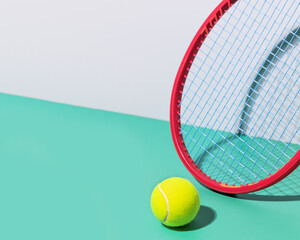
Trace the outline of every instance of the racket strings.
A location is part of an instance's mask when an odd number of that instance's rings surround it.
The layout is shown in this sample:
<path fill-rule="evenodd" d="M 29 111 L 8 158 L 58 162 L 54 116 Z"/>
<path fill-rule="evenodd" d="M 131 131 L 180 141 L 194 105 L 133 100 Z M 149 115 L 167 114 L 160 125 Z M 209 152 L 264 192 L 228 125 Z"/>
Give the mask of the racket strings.
<path fill-rule="evenodd" d="M 221 64 L 220 66 L 222 66 Z M 204 62 L 205 62 L 205 61 L 204 60 Z"/>
<path fill-rule="evenodd" d="M 185 92 L 183 94 L 181 103 L 185 98 L 190 89 L 191 85 L 186 88 L 184 88 Z M 218 34 L 216 40 L 218 40 L 222 34 L 224 29 L 223 27 L 220 31 L 220 32 L 219 36 Z M 204 62 L 203 60 L 202 65 L 207 61 L 207 57 L 210 55 L 208 54 L 204 56 Z M 181 115 L 184 115 L 185 114 L 185 110 L 188 109 L 189 106 L 186 106 L 188 107 L 182 110 L 181 111 Z M 199 67 L 196 75 L 197 76 L 199 72 L 202 68 L 204 66 L 200 66 L 202 67 Z M 210 52 L 213 47 L 214 47 L 217 41 L 214 41 L 212 45 L 212 48 L 211 47 Z M 206 44 L 204 43 L 206 42 L 202 43 L 202 47 Z M 193 100 L 192 98 L 191 101 L 190 100 L 189 105 Z M 233 8 L 233 13 L 235 10 L 235 8 Z M 227 23 L 224 25 L 228 24 L 229 21 L 227 21 Z M 189 69 L 189 73 L 191 70 L 192 69 Z M 229 19 L 230 21 L 230 17 L 231 17 L 230 15 Z M 195 96 L 194 94 L 193 98 Z"/>
<path fill-rule="evenodd" d="M 264 165 L 265 165 L 265 164 L 264 163 Z"/>
<path fill-rule="evenodd" d="M 182 131 L 183 135 L 188 136 L 190 138 L 190 142 L 188 143 L 191 143 L 193 141 L 195 143 L 194 147 L 195 147 L 197 143 L 199 146 L 200 147 L 202 148 L 202 145 L 196 140 L 192 137 L 187 134 L 187 132 Z M 233 145 L 230 141 L 231 140 L 227 140 L 222 134 L 218 134 L 225 140 L 223 141 L 228 141 L 228 143 L 231 143 Z M 249 147 L 253 150 L 255 149 L 250 146 L 252 145 L 245 144 Z M 212 143 L 217 144 L 213 141 L 214 140 L 209 138 L 209 139 Z M 196 156 L 198 152 L 194 154 L 194 158 Z M 220 148 L 222 151 L 226 151 L 224 149 Z M 268 152 L 274 156 L 271 151 Z M 238 150 L 242 153 L 245 153 L 240 150 L 240 149 Z M 207 136 L 203 134 L 204 136 L 208 138 Z M 190 152 L 192 152 L 193 149 L 192 148 Z M 190 145 L 187 145 L 187 149 L 189 146 Z M 260 145 L 261 147 L 265 147 L 261 145 Z M 259 156 L 263 158 L 265 157 L 261 156 Z M 198 130 L 195 127 L 196 131 Z M 244 142 L 246 141 L 241 140 Z M 284 152 L 281 153 L 285 154 Z M 288 157 L 290 156 L 285 155 Z M 198 158 L 201 159 L 201 158 L 202 157 Z M 195 163 L 198 164 L 198 162 Z M 282 163 L 284 164 L 283 161 Z M 259 144 L 259 142 L 257 143 Z M 198 139 L 199 141 L 199 138 Z"/>
<path fill-rule="evenodd" d="M 214 46 L 213 46 L 210 48 L 210 51 L 215 51 L 213 50 L 214 48 Z M 219 38 L 223 35 L 221 34 L 217 36 L 219 37 L 217 38 Z M 230 54 L 230 50 L 229 52 L 230 48 L 227 52 L 227 54 Z M 217 40 L 216 42 L 215 40 L 213 44 L 217 44 Z M 209 57 L 209 53 L 205 55 L 207 56 L 205 57 Z M 202 68 L 200 67 L 204 67 L 202 66 L 197 68 L 200 70 Z M 205 61 L 201 62 L 205 64 L 207 62 Z M 224 30 L 227 28 L 223 27 L 222 30 Z M 219 67 L 222 67 L 222 65 L 221 63 Z M 183 95 L 183 100 L 185 96 L 186 95 Z M 239 48 L 235 48 L 238 50 L 239 50 Z M 205 42 L 202 44 L 205 45 Z M 227 62 L 230 64 L 230 61 Z M 248 6 L 252 6 L 250 5 L 248 4 Z M 232 34 L 232 33 L 233 32 L 229 33 Z M 230 17 L 232 16 L 231 14 Z M 276 32 L 275 30 L 274 33 Z M 227 40 L 226 38 L 225 41 Z M 201 47 L 200 50 L 202 49 Z M 223 63 L 224 65 L 224 60 Z M 229 20 L 231 19 L 227 19 Z M 227 21 L 229 22 L 231 21 Z M 227 22 L 226 24 L 228 24 Z M 233 44 L 232 46 L 234 46 Z M 196 73 L 195 75 L 197 75 Z"/>
<path fill-rule="evenodd" d="M 194 93 L 191 89 L 190 91 L 193 95 L 197 93 L 195 91 Z M 267 99 L 263 99 L 263 101 L 268 102 L 268 100 Z M 198 90 L 201 90 L 194 82 L 193 85 L 194 83 L 196 87 L 200 89 Z M 257 94 L 259 93 L 255 91 L 255 89 L 252 91 Z M 282 111 L 280 107 L 279 109 L 282 113 L 286 113 Z M 225 105 L 224 109 L 228 110 L 228 109 Z M 292 107 L 291 105 L 291 109 L 295 111 L 296 111 L 296 110 L 292 108 Z M 187 106 L 183 106 L 187 109 L 188 109 Z M 262 89 L 262 92 L 266 90 L 264 89 Z M 246 94 L 247 98 L 249 95 L 247 95 L 248 93 Z M 288 94 L 287 96 L 291 98 Z M 247 115 L 248 115 L 248 113 L 244 113 Z M 190 80 L 188 77 L 187 80 Z M 272 85 L 269 87 L 273 87 Z M 260 85 L 260 83 L 257 84 Z M 224 89 L 226 89 L 225 86 Z M 273 89 L 276 90 L 276 89 L 277 88 Z M 278 87 L 277 90 L 279 89 L 280 90 Z M 290 89 L 293 90 L 293 88 Z M 186 98 L 188 98 L 187 95 Z M 191 101 L 190 98 L 189 100 Z M 217 100 L 216 101 L 219 103 Z M 207 104 L 209 105 L 208 102 Z M 195 106 L 198 107 L 200 106 Z M 241 110 L 243 109 L 238 109 Z M 288 87 L 287 85 L 286 87 Z M 278 100 L 280 100 L 279 98 Z M 205 92 L 204 93 L 205 95 Z M 226 97 L 225 98 L 226 100 Z M 247 106 L 247 103 L 246 104 Z M 250 108 L 250 105 L 249 106 Z"/>
<path fill-rule="evenodd" d="M 226 170 L 226 171 L 230 172 L 238 178 L 241 182 L 245 183 L 245 181 L 238 176 L 236 172 L 235 174 L 228 166 L 224 165 L 224 163 L 217 158 L 218 159 L 215 159 L 218 163 L 219 164 L 223 166 Z M 210 154 L 210 157 L 214 158 L 215 156 L 210 153 L 206 148 L 200 145 L 199 147 L 203 149 L 209 156 Z M 210 140 L 211 140 L 211 142 L 216 144 L 217 146 L 217 143 L 216 143 L 211 139 L 206 136 L 208 135 L 202 134 L 206 137 Z M 242 163 L 238 162 L 238 164 L 239 164 L 243 167 L 245 166 Z M 255 178 L 255 175 L 249 170 L 248 170 L 250 174 L 252 174 Z M 233 156 L 229 155 L 227 156 L 231 157 Z M 224 170 L 223 167 L 222 170 Z"/>
<path fill-rule="evenodd" d="M 298 168 L 292 174 L 288 176 L 278 183 L 270 187 L 253 194 L 258 196 L 262 195 L 273 196 L 289 196 L 287 197 L 295 196 L 299 196 L 300 190 L 300 168 Z"/>
<path fill-rule="evenodd" d="M 260 57 L 261 60 L 270 62 L 260 78 L 263 78 L 262 85 L 259 81 L 251 94 L 261 95 L 265 96 L 271 93 L 279 95 L 288 88 L 288 94 L 282 99 L 278 97 L 274 99 L 274 95 L 270 94 L 270 99 L 262 99 L 254 112 L 261 111 L 253 120 L 253 111 L 244 113 L 247 117 L 251 117 L 254 124 L 247 133 L 247 135 L 237 136 L 229 133 L 236 132 L 236 127 L 241 119 L 239 114 L 228 114 L 233 107 L 241 112 L 245 103 L 243 96 L 252 97 L 248 95 L 248 81 L 240 81 L 236 84 L 226 85 L 221 89 L 214 89 L 221 80 L 228 80 L 222 78 L 223 75 L 232 76 L 236 79 L 249 75 L 249 70 L 252 74 L 261 75 L 257 70 L 262 61 L 257 61 L 255 66 L 248 65 L 250 60 L 254 56 L 247 54 L 247 39 L 252 39 L 257 32 L 258 26 L 256 30 L 252 28 L 245 36 L 238 35 L 228 49 L 217 42 L 220 38 L 224 42 L 229 40 L 221 34 L 226 31 L 229 37 L 235 31 L 233 26 L 230 32 L 226 30 L 226 26 L 236 9 L 243 12 L 237 5 L 227 17 L 225 24 L 221 25 L 221 30 L 215 27 L 220 33 L 214 35 L 212 30 L 208 37 L 213 35 L 212 43 L 204 41 L 189 71 L 184 88 L 181 104 L 181 112 L 180 119 L 183 124 L 181 130 L 187 149 L 197 165 L 205 172 L 214 176 L 222 181 L 228 177 L 229 182 L 234 175 L 234 183 L 240 182 L 244 184 L 251 175 L 254 181 L 260 178 L 261 172 L 265 172 L 262 177 L 268 176 L 279 169 L 295 152 L 298 147 L 289 143 L 280 141 L 293 120 L 297 126 L 298 122 L 294 118 L 299 109 L 292 104 L 288 108 L 283 108 L 288 97 L 292 103 L 300 90 L 293 93 L 294 87 L 290 87 L 287 80 L 283 86 L 275 88 L 271 85 L 265 90 L 265 86 L 273 74 L 273 82 L 277 77 L 276 70 L 281 74 L 283 66 L 288 69 L 281 78 L 287 77 L 292 79 L 293 75 L 287 72 L 291 71 L 298 73 L 296 69 L 299 65 L 298 57 L 299 51 L 296 47 L 282 37 L 285 30 L 279 31 L 279 27 L 287 16 L 291 18 L 295 15 L 285 14 L 280 23 L 272 24 L 270 29 L 266 28 L 267 24 L 262 28 L 268 31 L 277 25 L 276 31 L 273 30 L 271 39 L 280 36 L 281 43 L 288 45 L 297 52 L 296 56 L 287 56 L 295 61 L 290 64 L 282 60 L 279 53 L 286 53 L 285 49 L 279 49 L 273 56 L 276 60 L 269 61 L 265 54 L 274 45 L 274 41 L 270 41 L 256 49 L 255 58 Z M 269 131 L 271 127 L 275 128 L 279 126 L 280 132 L 273 131 L 267 141 L 261 137 Z M 250 14 L 244 13 L 248 17 L 256 10 L 262 19 L 266 18 L 266 13 L 260 13 L 261 9 L 257 9 L 252 6 Z M 238 65 L 232 60 L 236 55 L 247 56 Z M 217 60 L 212 57 L 217 55 L 218 61 L 222 60 L 217 67 L 213 69 L 210 61 Z M 274 110 L 265 114 L 260 110 L 266 105 Z M 259 46 L 263 37 L 259 36 L 255 41 L 254 47 Z M 220 94 L 221 98 L 215 97 L 212 101 L 208 98 L 212 93 Z M 283 117 L 288 113 L 294 114 L 287 123 Z M 265 0 L 263 4 L 268 3 L 275 10 L 279 9 L 279 3 L 275 6 Z M 214 49 L 226 49 L 225 57 Z M 293 139 L 298 131 L 297 129 L 293 135 L 287 135 L 286 139 Z M 232 87 L 240 90 L 237 95 L 232 92 Z M 214 106 L 223 103 L 223 108 L 220 110 Z M 288 9 L 298 9 L 294 5 L 290 4 Z M 249 122 L 244 122 L 246 129 L 249 128 Z M 259 124 L 259 119 L 263 120 L 266 125 Z M 244 3 L 249 8 L 249 2 L 239 1 Z M 264 48 L 263 54 L 259 54 L 259 50 Z M 239 73 L 233 68 L 239 66 Z M 295 33 L 293 38 L 300 39 Z M 249 104 L 248 108 L 253 109 L 253 105 Z M 207 128 L 211 130 L 207 132 L 202 130 Z M 204 111 L 207 109 L 214 109 L 214 111 Z M 299 24 L 297 19 L 293 25 Z M 227 71 L 231 64 L 231 72 Z M 232 101 L 233 97 L 240 101 Z M 204 155 L 210 156 L 203 160 Z M 284 7 L 289 6 L 285 1 Z M 295 85 L 299 78 L 295 78 Z M 279 122 L 285 123 L 283 127 Z M 253 33 L 249 38 L 249 32 Z M 283 64 L 280 68 L 278 63 Z M 241 70 L 246 66 L 245 71 Z M 239 41 L 239 45 L 234 44 Z M 284 156 L 284 161 L 280 159 Z M 208 52 L 204 51 L 207 47 Z M 210 81 L 206 82 L 207 77 Z M 252 165 L 248 166 L 251 161 Z M 280 112 L 280 120 L 278 118 Z"/>
<path fill-rule="evenodd" d="M 261 105 L 262 102 L 266 102 L 266 100 L 268 105 L 270 103 L 272 104 L 271 108 L 273 108 L 277 107 L 276 110 L 277 110 L 275 114 L 274 115 L 271 111 L 267 111 L 267 115 L 262 117 L 264 118 L 263 119 L 270 124 L 266 127 L 264 127 L 265 131 L 263 134 L 267 133 L 267 131 L 270 127 L 271 123 L 274 127 L 278 127 L 279 126 L 274 124 L 274 121 L 276 121 L 276 116 L 278 121 L 278 117 L 277 117 L 279 112 L 283 112 L 279 121 L 285 123 L 285 130 L 284 128 L 282 132 L 281 130 L 281 136 L 279 136 L 280 140 L 281 139 L 283 134 L 286 134 L 286 129 L 290 124 L 283 121 L 282 121 L 284 116 L 286 115 L 288 110 L 292 109 L 291 105 L 283 111 L 282 110 L 283 107 L 286 102 L 286 98 L 291 95 L 291 90 L 292 90 L 294 86 L 292 86 L 286 94 L 284 99 L 282 100 L 280 104 L 275 104 L 280 98 L 273 99 L 273 101 L 270 100 L 272 99 L 267 100 L 264 98 L 263 97 L 258 105 L 258 106 L 254 112 L 254 114 L 256 113 Z M 288 84 L 290 82 L 286 82 L 284 86 L 283 85 L 283 89 L 287 89 L 288 87 L 287 83 Z M 294 114 L 290 120 L 292 120 L 297 111 L 293 109 Z M 254 123 L 257 124 L 259 123 L 258 119 L 252 118 L 255 120 Z M 271 89 L 270 88 L 273 84 L 270 84 L 267 93 L 269 93 Z M 262 114 L 265 111 L 261 111 L 259 116 L 257 117 L 260 118 Z M 272 114 L 272 119 L 268 118 L 268 115 Z M 270 137 L 271 139 L 275 133 L 274 131 Z M 279 94 L 285 93 L 282 89 Z M 250 130 L 250 134 L 253 129 L 254 129 L 253 126 Z M 260 125 L 261 128 L 264 125 Z M 271 95 L 271 97 L 273 96 L 275 95 Z M 278 138 L 278 136 L 274 137 Z M 275 89 L 278 90 L 279 88 Z M 267 81 L 264 82 L 267 83 Z M 266 106 L 265 103 L 264 106 Z M 294 84 L 295 85 L 296 81 Z"/>
<path fill-rule="evenodd" d="M 213 41 L 212 46 L 209 51 L 209 53 L 205 55 L 205 58 L 203 62 L 202 60 L 202 65 L 196 70 L 198 70 L 197 73 L 192 81 L 193 82 L 198 75 L 200 70 L 204 68 L 203 64 L 204 66 L 206 63 L 209 68 L 209 70 L 205 72 L 207 72 L 207 74 L 211 71 L 213 71 L 211 67 L 213 65 L 211 64 L 207 64 L 208 59 L 206 58 L 210 58 L 209 55 L 210 53 L 217 43 L 217 41 Z M 223 58 L 223 60 L 222 64 L 219 64 L 218 69 L 214 72 L 217 73 L 220 68 L 227 69 L 225 67 L 225 61 L 224 63 L 225 58 Z M 220 39 L 223 33 L 223 31 L 225 28 L 226 27 L 222 28 L 219 35 L 218 35 L 216 40 Z M 228 20 L 225 25 L 226 26 L 230 21 L 232 16 L 231 14 Z M 200 49 L 200 52 L 205 46 L 205 40 Z M 184 101 L 185 96 L 189 89 L 186 91 L 187 92 L 183 94 L 182 101 Z M 188 105 L 194 100 L 193 99 L 196 95 L 197 94 L 194 94 L 189 104 Z M 226 56 L 229 54 L 229 51 L 227 51 Z M 232 44 L 229 50 L 234 46 Z M 185 114 L 184 110 L 183 112 L 183 116 Z M 190 72 L 192 72 L 191 68 L 189 71 Z M 210 59 L 213 61 L 214 61 L 212 58 Z M 199 89 L 200 88 L 196 89 L 199 90 Z M 197 55 L 196 58 L 197 60 Z M 204 82 L 203 80 L 202 82 Z M 186 106 L 188 107 L 190 106 Z M 235 12 L 235 9 L 234 10 Z M 236 42 L 236 39 L 235 40 Z M 194 62 L 193 63 L 194 65 Z M 224 65 L 224 68 L 223 67 Z"/>
<path fill-rule="evenodd" d="M 191 73 L 196 76 L 198 75 L 196 74 L 192 71 L 190 69 L 190 73 Z M 196 65 L 197 68 L 201 68 L 200 67 Z M 255 70 L 254 69 L 250 69 L 253 70 L 255 73 Z M 206 64 L 205 60 L 203 63 Z M 195 63 L 192 64 L 195 65 Z M 193 82 L 192 80 L 191 82 Z M 212 51 L 213 51 L 213 50 L 212 49 Z M 275 66 L 276 68 L 276 65 Z M 198 88 L 199 88 L 199 87 L 198 86 Z M 185 96 L 184 95 L 184 97 L 185 97 Z"/>
<path fill-rule="evenodd" d="M 252 70 L 262 77 L 264 77 L 261 74 L 254 69 L 250 68 Z M 284 63 L 277 55 L 273 55 L 277 58 L 277 60 L 282 62 L 283 63 Z M 203 67 L 207 66 L 209 67 L 210 65 L 205 62 L 203 62 Z M 265 58 L 265 56 L 257 53 L 257 55 L 261 57 L 261 59 L 263 59 Z M 194 61 L 193 64 L 193 66 L 196 68 L 201 68 L 201 67 L 196 65 Z M 194 73 L 191 69 L 189 72 L 193 74 L 195 76 L 197 76 L 197 73 Z M 269 64 L 273 65 L 274 67 L 278 67 L 277 66 L 273 64 L 273 63 L 269 61 Z M 211 51 L 214 53 L 218 54 L 218 52 L 212 49 Z M 233 63 L 229 62 L 229 65 L 236 66 Z M 221 66 L 220 66 L 220 68 L 222 68 L 225 72 L 226 68 Z M 212 61 L 214 61 L 215 60 L 208 56 L 208 58 Z M 199 59 L 196 55 L 196 59 L 201 61 L 201 59 Z M 299 63 L 296 58 L 295 57 L 295 61 Z M 229 55 L 234 56 L 233 54 L 229 53 Z M 264 53 L 268 50 L 266 49 Z M 289 76 L 287 77 L 291 77 L 293 76 Z M 265 59 L 266 60 L 268 61 L 268 59 Z M 267 69 L 264 70 L 268 71 Z M 283 41 L 285 41 L 284 38 Z M 239 51 L 239 49 L 236 50 Z M 224 37 L 223 39 L 225 40 Z M 225 59 L 224 57 L 223 59 Z M 208 72 L 207 74 L 209 74 Z M 220 58 L 220 55 L 219 56 Z"/>
<path fill-rule="evenodd" d="M 262 165 L 265 166 L 266 162 Z M 261 173 L 258 173 L 258 177 L 259 175 Z M 272 150 L 273 150 L 275 146 L 274 146 Z M 276 164 L 277 164 L 277 163 L 276 162 Z"/>
<path fill-rule="evenodd" d="M 276 115 L 277 117 L 277 121 L 279 117 L 278 116 L 279 108 L 280 110 L 283 106 L 284 100 L 283 102 L 277 109 L 277 111 L 274 115 L 273 113 L 273 118 L 270 120 L 265 122 L 269 122 L 269 123 L 263 135 L 268 137 L 270 139 L 274 138 L 275 134 L 276 131 L 273 131 L 271 135 L 268 136 L 267 134 L 267 130 L 270 129 L 270 126 L 272 122 L 276 121 Z M 275 136 L 279 139 L 282 139 L 284 134 L 288 131 L 286 131 L 290 124 L 291 120 L 292 120 L 296 113 L 296 111 L 294 111 L 294 113 L 291 117 L 289 122 L 285 124 L 285 128 L 281 130 L 281 134 L 279 137 Z M 272 151 L 274 151 L 276 147 L 277 148 L 276 150 L 281 149 L 278 147 L 278 143 L 282 143 L 278 140 L 277 141 L 271 150 Z M 283 119 L 286 114 L 287 116 L 288 109 L 290 108 L 286 108 L 286 110 L 284 114 L 282 114 L 281 119 L 280 117 L 279 122 L 283 122 Z M 285 156 L 287 156 L 287 160 L 289 156 L 285 154 L 284 153 L 287 149 L 288 145 L 287 144 L 284 150 L 279 152 L 283 153 Z M 277 165 L 278 163 L 278 162 L 282 156 L 282 153 L 278 158 L 274 165 Z M 292 139 L 296 134 L 299 131 L 295 131 L 294 136 L 293 134 Z M 260 176 L 261 169 L 258 173 L 258 176 Z M 297 153 L 296 152 L 295 149 L 293 154 Z M 267 117 L 263 119 L 268 119 L 268 114 Z M 270 110 L 267 112 L 269 113 L 272 111 Z M 273 106 L 276 106 L 276 104 L 273 104 Z M 274 169 L 271 169 L 270 174 L 271 172 Z M 287 135 L 286 133 L 287 137 L 291 137 Z M 265 162 L 263 166 L 266 164 Z M 252 127 L 251 132 L 253 129 Z M 289 148 L 292 149 L 293 151 L 293 148 Z M 256 177 L 255 181 L 257 179 Z M 262 126 L 261 124 L 260 126 Z M 258 130 L 260 130 L 259 128 Z"/>
<path fill-rule="evenodd" d="M 229 154 L 226 150 L 228 149 L 223 149 L 220 145 L 211 138 L 207 137 L 209 136 L 203 133 L 201 134 L 207 139 L 211 141 L 211 143 L 215 144 L 212 149 L 213 151 L 215 147 L 216 147 L 222 151 L 224 153 L 223 154 L 219 159 L 215 159 L 215 155 L 213 155 L 206 149 L 201 145 L 199 143 L 199 147 L 204 150 L 203 155 L 202 153 L 203 156 L 204 152 L 210 155 L 212 158 L 213 159 L 217 160 L 219 164 L 224 165 L 224 163 L 219 160 L 223 158 L 225 153 L 228 157 L 230 157 L 234 162 L 235 158 L 231 155 L 231 151 Z M 252 171 L 240 162 L 239 161 L 236 163 L 248 171 L 248 173 L 256 177 Z M 234 174 L 236 177 L 244 183 L 245 183 L 245 180 L 243 180 L 235 173 L 230 169 L 231 165 L 229 167 L 225 166 L 227 170 Z M 201 169 L 205 172 L 207 172 L 213 162 L 212 160 L 206 169 L 204 168 L 205 162 L 202 164 Z M 224 141 L 226 141 L 234 148 L 236 147 L 232 142 L 228 140 L 222 135 L 219 135 L 224 138 Z M 263 167 L 258 164 L 257 164 L 265 173 L 269 174 Z M 242 152 L 241 149 L 239 149 L 237 148 L 238 151 L 244 155 L 245 155 L 245 152 Z M 198 144 L 197 141 L 196 141 L 188 135 L 186 135 L 190 138 L 197 144 Z M 248 146 L 253 150 L 254 150 L 249 144 Z M 199 158 L 198 162 L 195 163 L 198 164 L 198 163 L 201 158 Z M 254 163 L 255 163 L 252 159 L 251 161 Z M 277 169 L 274 165 L 273 167 Z M 212 175 L 214 171 L 213 169 L 212 173 Z M 263 156 L 260 157 L 264 158 Z M 242 142 L 244 142 L 243 139 Z M 218 173 L 217 177 L 219 175 Z M 224 169 L 219 169 L 222 170 Z"/>
<path fill-rule="evenodd" d="M 241 15 L 244 15 L 247 19 L 247 20 L 251 19 L 252 23 L 251 24 L 257 23 L 255 24 L 260 25 L 263 20 L 264 22 L 264 18 L 268 18 L 270 23 L 271 17 L 271 15 L 275 15 L 275 18 L 276 17 L 281 14 L 281 10 L 277 7 L 281 4 L 280 3 L 279 1 L 275 7 L 272 3 L 275 1 L 270 2 L 266 1 L 262 1 L 263 6 L 260 6 L 260 9 L 256 8 L 255 5 L 247 4 L 247 7 L 250 7 L 258 13 L 255 17 L 251 17 L 251 14 L 248 14 L 244 11 L 237 7 L 237 11 L 239 11 Z M 267 10 L 262 16 L 263 17 L 258 17 L 261 12 L 262 7 L 263 8 L 266 3 L 270 5 L 269 6 Z M 264 30 L 267 30 L 269 33 L 276 22 L 274 21 L 272 26 L 269 30 L 265 24 Z M 251 26 L 243 24 L 245 25 L 242 26 L 247 26 L 249 30 L 249 31 L 253 31 L 254 33 L 258 33 L 252 29 Z M 237 22 L 241 20 L 238 18 L 233 14 L 232 14 L 232 18 L 236 20 Z M 275 35 L 273 35 L 279 39 L 282 36 L 275 33 Z M 292 15 L 292 16 L 285 14 L 286 17 L 291 18 L 293 17 L 294 11 Z M 284 4 L 283 8 L 286 6 L 287 2 L 284 2 Z M 289 11 L 290 11 L 292 6 L 291 4 L 288 10 Z M 272 9 L 273 7 L 273 13 L 272 11 L 270 15 L 270 9 Z M 229 24 L 233 26 L 231 27 L 237 27 L 231 23 Z M 278 25 L 282 24 L 282 22 L 281 21 Z M 275 14 L 277 9 L 277 14 L 276 16 Z M 249 40 L 253 40 L 250 37 Z"/>

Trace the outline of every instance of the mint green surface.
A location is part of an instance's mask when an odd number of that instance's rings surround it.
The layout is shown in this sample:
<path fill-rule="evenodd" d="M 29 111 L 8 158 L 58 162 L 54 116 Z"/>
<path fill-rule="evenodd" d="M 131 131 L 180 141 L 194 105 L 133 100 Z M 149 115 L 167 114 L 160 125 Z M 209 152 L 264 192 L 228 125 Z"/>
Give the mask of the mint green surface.
<path fill-rule="evenodd" d="M 264 239 L 300 239 L 299 221 L 300 217 L 300 184 L 298 176 L 293 178 L 291 183 L 287 182 L 285 188 L 293 188 L 290 194 L 276 188 L 255 194 L 232 197 L 219 194 L 205 188 L 196 181 L 183 166 L 173 146 L 168 122 L 47 102 L 2 94 L 0 96 L 0 240 L 25 240 L 130 239 L 241 239 L 245 240 Z M 153 216 L 150 207 L 150 199 L 151 193 L 156 184 L 166 178 L 173 176 L 178 176 L 188 178 L 199 190 L 202 205 L 196 220 L 189 225 L 175 230 L 164 227 Z"/>

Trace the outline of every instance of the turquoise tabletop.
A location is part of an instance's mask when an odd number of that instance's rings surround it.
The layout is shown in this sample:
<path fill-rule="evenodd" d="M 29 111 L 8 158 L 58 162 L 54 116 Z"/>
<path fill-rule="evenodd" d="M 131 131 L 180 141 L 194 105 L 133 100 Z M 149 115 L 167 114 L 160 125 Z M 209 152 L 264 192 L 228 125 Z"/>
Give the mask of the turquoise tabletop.
<path fill-rule="evenodd" d="M 209 190 L 196 181 L 184 167 L 175 151 L 171 137 L 168 122 L 127 115 L 60 104 L 3 94 L 0 94 L 0 207 L 0 240 L 43 240 L 145 239 L 206 239 L 254 240 L 300 239 L 300 170 L 295 172 L 282 182 L 268 189 L 252 194 L 228 196 Z M 156 184 L 165 179 L 173 176 L 184 177 L 192 182 L 198 190 L 201 198 L 201 207 L 195 220 L 187 226 L 179 228 L 166 228 L 153 216 L 150 206 L 151 193 Z"/>

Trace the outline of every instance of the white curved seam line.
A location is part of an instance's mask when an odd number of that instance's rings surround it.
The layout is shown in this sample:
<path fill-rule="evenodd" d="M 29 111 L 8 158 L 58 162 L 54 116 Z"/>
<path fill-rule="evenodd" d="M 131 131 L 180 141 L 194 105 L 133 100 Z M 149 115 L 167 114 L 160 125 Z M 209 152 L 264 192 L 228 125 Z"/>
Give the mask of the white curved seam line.
<path fill-rule="evenodd" d="M 163 222 L 166 222 L 168 218 L 169 214 L 169 203 L 168 199 L 166 195 L 161 188 L 160 183 L 159 186 L 158 185 L 160 191 L 163 195 L 166 201 L 167 207 L 167 215 Z"/>

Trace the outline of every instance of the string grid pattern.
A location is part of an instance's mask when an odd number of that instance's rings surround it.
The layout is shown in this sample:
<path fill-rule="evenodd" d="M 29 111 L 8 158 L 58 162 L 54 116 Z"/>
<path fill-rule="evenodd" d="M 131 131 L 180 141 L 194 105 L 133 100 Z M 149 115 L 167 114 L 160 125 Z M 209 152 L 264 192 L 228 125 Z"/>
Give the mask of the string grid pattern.
<path fill-rule="evenodd" d="M 300 4 L 298 0 L 240 0 L 227 11 L 212 29 L 202 44 L 194 60 L 187 76 L 182 95 L 180 116 L 181 126 L 181 132 L 186 147 L 190 156 L 201 170 L 213 179 L 233 185 L 248 184 L 256 182 L 269 176 L 285 165 L 300 149 L 300 113 L 299 109 L 300 97 L 300 18 Z"/>

